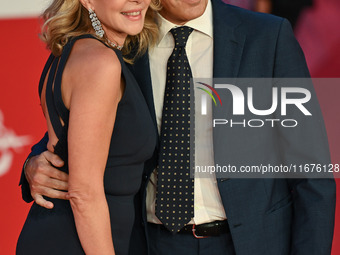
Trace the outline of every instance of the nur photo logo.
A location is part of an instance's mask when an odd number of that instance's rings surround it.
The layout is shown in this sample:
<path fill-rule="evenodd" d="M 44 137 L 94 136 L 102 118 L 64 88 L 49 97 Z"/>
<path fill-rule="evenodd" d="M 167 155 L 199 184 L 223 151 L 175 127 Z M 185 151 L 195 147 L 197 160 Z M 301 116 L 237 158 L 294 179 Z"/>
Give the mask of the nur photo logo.
<path fill-rule="evenodd" d="M 206 94 L 202 94 L 201 101 L 202 104 L 201 109 L 201 113 L 202 115 L 206 115 L 207 113 L 207 95 L 208 94 L 214 102 L 215 106 L 217 106 L 217 103 L 213 95 L 210 91 L 206 89 L 201 87 L 198 87 L 196 88 L 208 93 Z M 220 97 L 216 90 L 211 86 L 205 83 L 201 82 L 197 82 L 197 83 L 202 85 L 206 87 L 212 91 L 215 94 L 219 101 L 221 106 L 222 106 L 222 102 Z"/>
<path fill-rule="evenodd" d="M 235 83 L 231 83 L 229 78 L 224 81 L 220 79 L 214 81 L 212 86 L 207 83 L 196 79 L 193 84 L 197 84 L 194 87 L 205 92 L 200 94 L 201 108 L 201 115 L 207 115 L 207 107 L 209 103 L 216 107 L 221 107 L 225 114 L 233 118 L 213 118 L 213 127 L 220 125 L 227 125 L 231 127 L 239 126 L 248 127 L 262 127 L 267 124 L 273 127 L 278 123 L 283 127 L 296 127 L 298 124 L 298 119 L 288 117 L 292 116 L 297 116 L 301 117 L 312 116 L 311 112 L 308 108 L 308 104 L 312 97 L 311 92 L 303 85 L 307 82 L 312 82 L 306 79 L 298 80 L 294 80 L 284 79 L 280 80 L 258 79 L 235 80 Z M 238 117 L 244 117 L 242 120 Z M 208 100 L 209 96 L 212 101 Z"/>

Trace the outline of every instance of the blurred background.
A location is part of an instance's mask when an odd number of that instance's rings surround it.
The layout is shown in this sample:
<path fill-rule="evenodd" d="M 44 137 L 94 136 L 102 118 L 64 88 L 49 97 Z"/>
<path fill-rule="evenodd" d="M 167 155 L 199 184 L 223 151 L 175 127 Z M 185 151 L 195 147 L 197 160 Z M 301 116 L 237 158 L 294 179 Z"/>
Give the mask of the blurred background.
<path fill-rule="evenodd" d="M 40 107 L 38 93 L 38 83 L 43 66 L 49 54 L 44 45 L 38 38 L 41 25 L 39 16 L 48 4 L 49 0 L 13 0 L 9 1 L 2 1 L 0 11 L 0 27 L 2 34 L 0 42 L 0 75 L 1 79 L 0 98 L 0 236 L 0 255 L 14 254 L 16 242 L 30 206 L 22 201 L 20 190 L 18 186 L 22 165 L 32 145 L 42 137 L 46 129 L 46 125 Z M 340 78 L 340 0 L 224 0 L 225 2 L 255 11 L 270 13 L 287 18 L 291 23 L 297 38 L 303 48 L 312 77 L 319 78 L 327 78 L 330 82 L 316 82 L 315 85 L 326 124 L 333 163 L 340 164 L 340 88 L 339 79 L 333 78 Z M 340 178 L 337 182 L 337 213 L 332 255 L 340 255 L 340 208 L 339 204 L 340 188 Z"/>

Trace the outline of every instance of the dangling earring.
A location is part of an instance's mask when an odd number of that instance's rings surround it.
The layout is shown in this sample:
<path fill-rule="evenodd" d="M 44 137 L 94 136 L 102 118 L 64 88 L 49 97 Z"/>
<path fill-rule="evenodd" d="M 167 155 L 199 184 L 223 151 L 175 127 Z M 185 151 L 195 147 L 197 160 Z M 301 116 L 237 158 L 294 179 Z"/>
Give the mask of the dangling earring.
<path fill-rule="evenodd" d="M 102 28 L 101 24 L 94 11 L 90 8 L 89 9 L 89 16 L 93 27 L 97 36 L 101 38 L 102 38 L 105 32 L 104 31 Z"/>

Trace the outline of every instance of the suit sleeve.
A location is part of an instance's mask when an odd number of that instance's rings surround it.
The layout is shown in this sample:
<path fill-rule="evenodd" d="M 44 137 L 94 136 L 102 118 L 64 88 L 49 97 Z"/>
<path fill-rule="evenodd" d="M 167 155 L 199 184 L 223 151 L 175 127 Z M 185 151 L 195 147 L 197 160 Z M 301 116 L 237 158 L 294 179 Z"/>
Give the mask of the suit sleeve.
<path fill-rule="evenodd" d="M 331 254 L 335 214 L 335 198 L 336 190 L 335 183 L 332 173 L 322 178 L 310 178 L 306 175 L 298 179 L 287 179 L 293 196 L 293 218 L 291 248 L 291 254 L 308 254 L 327 255 Z M 279 131 L 281 153 L 283 160 L 286 164 L 314 164 L 327 165 L 331 163 L 327 136 L 321 111 L 314 88 L 311 82 L 304 82 L 303 86 L 311 92 L 311 99 L 306 106 L 313 114 L 309 117 L 297 115 L 302 112 L 292 113 L 291 117 L 299 120 L 299 126 L 293 130 L 281 128 Z M 291 26 L 287 20 L 283 20 L 277 42 L 276 51 L 274 77 L 305 78 L 310 77 L 303 52 L 294 36 Z"/>
<path fill-rule="evenodd" d="M 28 203 L 32 201 L 33 201 L 33 199 L 31 195 L 29 185 L 24 173 L 24 168 L 23 166 L 19 184 L 21 187 L 22 197 L 24 201 Z M 38 155 L 47 150 L 48 134 L 47 132 L 46 132 L 43 138 L 36 144 L 31 148 L 31 152 L 28 156 L 27 159 L 28 159 L 34 156 Z"/>

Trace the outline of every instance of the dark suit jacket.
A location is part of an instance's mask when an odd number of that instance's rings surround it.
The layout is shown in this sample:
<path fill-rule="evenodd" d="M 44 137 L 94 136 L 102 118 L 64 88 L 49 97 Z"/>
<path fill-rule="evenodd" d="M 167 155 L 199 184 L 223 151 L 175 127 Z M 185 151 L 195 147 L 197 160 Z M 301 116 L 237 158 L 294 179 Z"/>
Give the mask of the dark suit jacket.
<path fill-rule="evenodd" d="M 330 254 L 333 233 L 335 206 L 335 183 L 333 179 L 231 179 L 219 178 L 218 186 L 227 216 L 236 253 L 240 255 L 251 254 Z M 214 53 L 213 64 L 213 78 L 231 77 L 246 78 L 278 77 L 285 78 L 310 77 L 302 50 L 296 40 L 290 25 L 287 20 L 270 15 L 254 13 L 213 0 Z M 274 165 L 294 163 L 319 163 L 326 164 L 330 162 L 327 139 L 318 104 L 315 100 L 308 105 L 313 113 L 313 118 L 299 124 L 293 133 L 282 128 L 265 128 L 253 134 L 242 135 L 241 131 L 222 128 L 214 128 L 213 134 L 215 163 L 225 166 L 229 163 L 250 165 L 259 162 L 269 162 Z M 134 64 L 133 69 L 156 124 L 148 57 L 146 54 Z M 213 119 L 225 118 L 227 108 L 213 107 Z M 145 188 L 142 188 L 143 214 L 142 224 L 146 226 L 145 203 Z M 146 168 L 143 185 L 145 187 L 153 167 Z M 314 88 L 306 86 L 312 94 L 312 98 L 316 99 Z M 220 94 L 224 103 L 223 94 Z"/>
<path fill-rule="evenodd" d="M 330 254 L 333 234 L 335 207 L 335 183 L 333 179 L 238 179 L 218 178 L 218 186 L 226 213 L 236 253 L 240 255 L 253 254 L 263 255 L 290 254 L 308 254 L 323 255 Z M 303 54 L 294 36 L 289 22 L 284 19 L 264 14 L 255 13 L 225 4 L 218 0 L 212 0 L 213 11 L 214 45 L 213 74 L 215 78 L 233 77 L 244 78 L 279 77 L 310 77 Z M 215 128 L 213 134 L 215 163 L 222 165 L 229 163 L 249 165 L 264 160 L 275 165 L 294 163 L 317 163 L 326 164 L 330 162 L 326 135 L 319 106 L 315 100 L 308 105 L 312 110 L 314 118 L 309 119 L 292 133 L 283 128 L 264 128 L 252 135 L 245 136 L 230 129 Z M 146 163 L 142 187 L 135 199 L 136 205 L 136 216 L 135 229 L 131 238 L 131 254 L 145 254 L 147 247 L 147 238 L 145 234 L 146 220 L 145 202 L 146 188 L 150 175 L 157 163 L 157 149 L 153 158 Z M 132 69 L 144 95 L 155 123 L 156 123 L 148 56 L 147 53 L 136 61 Z M 23 175 L 21 180 L 24 200 L 30 200 L 27 182 Z M 226 108 L 214 107 L 213 118 L 225 118 Z M 38 154 L 46 148 L 46 136 L 32 151 L 32 155 Z M 316 96 L 312 87 L 308 87 L 314 100 Z"/>

